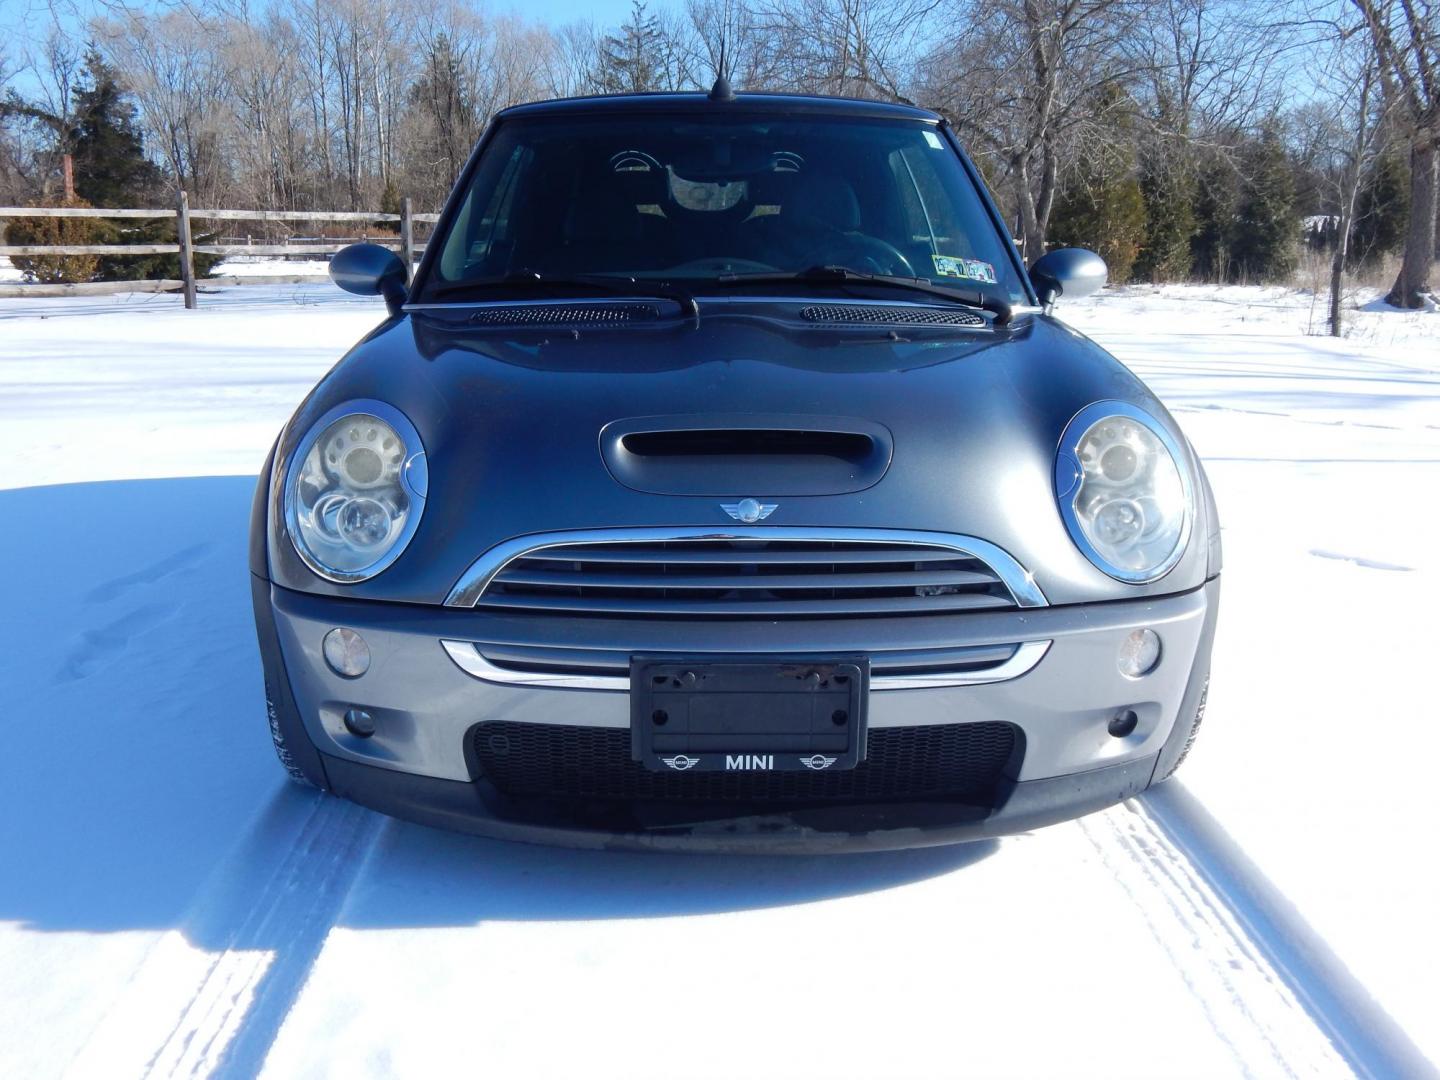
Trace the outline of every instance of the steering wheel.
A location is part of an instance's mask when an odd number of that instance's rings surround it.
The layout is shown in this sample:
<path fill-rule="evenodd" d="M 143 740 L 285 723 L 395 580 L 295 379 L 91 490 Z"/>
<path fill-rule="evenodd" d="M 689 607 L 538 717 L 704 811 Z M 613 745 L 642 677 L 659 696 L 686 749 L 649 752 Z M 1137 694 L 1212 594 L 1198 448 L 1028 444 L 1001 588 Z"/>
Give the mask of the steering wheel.
<path fill-rule="evenodd" d="M 859 233 L 844 233 L 835 236 L 807 254 L 800 262 L 804 266 L 839 265 L 862 271 L 886 275 L 914 277 L 918 275 L 905 255 L 897 247 L 882 239 Z"/>

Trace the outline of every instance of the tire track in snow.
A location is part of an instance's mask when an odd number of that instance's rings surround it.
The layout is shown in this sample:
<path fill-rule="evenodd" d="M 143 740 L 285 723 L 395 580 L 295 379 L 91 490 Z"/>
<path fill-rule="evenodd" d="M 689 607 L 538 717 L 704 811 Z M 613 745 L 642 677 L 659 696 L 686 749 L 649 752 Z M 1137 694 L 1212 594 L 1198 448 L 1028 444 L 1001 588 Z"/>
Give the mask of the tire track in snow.
<path fill-rule="evenodd" d="M 1210 887 L 1178 848 L 1172 845 L 1141 804 L 1133 800 L 1105 814 L 1080 819 L 1079 825 L 1120 887 L 1131 898 L 1159 948 L 1168 956 L 1207 1016 L 1218 1038 L 1230 1048 L 1242 1073 L 1249 1076 L 1318 1077 L 1350 1076 L 1351 1071 L 1277 972 L 1257 950 L 1232 915 L 1224 897 Z"/>
<path fill-rule="evenodd" d="M 1354 1074 L 1368 1078 L 1403 1077 L 1412 1080 L 1440 1077 L 1439 1071 L 1264 874 L 1234 843 L 1222 827 L 1182 784 L 1172 780 L 1126 804 L 1183 866 L 1201 888 L 1224 904 L 1224 917 L 1242 942 L 1252 943 L 1260 961 L 1283 982 L 1290 999 L 1300 1005 Z"/>
<path fill-rule="evenodd" d="M 305 981 L 354 882 L 387 819 L 352 803 L 287 787 L 279 793 L 237 850 L 211 875 L 182 926 L 165 932 L 151 949 L 122 996 L 66 1072 L 69 1077 L 196 1077 L 219 1075 L 254 1076 Z"/>

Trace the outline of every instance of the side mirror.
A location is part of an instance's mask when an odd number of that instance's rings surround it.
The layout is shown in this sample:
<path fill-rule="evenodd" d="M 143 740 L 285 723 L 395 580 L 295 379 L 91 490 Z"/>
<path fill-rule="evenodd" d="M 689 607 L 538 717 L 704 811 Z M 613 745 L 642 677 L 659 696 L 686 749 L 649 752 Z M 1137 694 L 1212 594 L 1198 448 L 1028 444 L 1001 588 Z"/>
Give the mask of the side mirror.
<path fill-rule="evenodd" d="M 1063 248 L 1048 252 L 1033 263 L 1029 271 L 1030 279 L 1042 303 L 1048 310 L 1059 296 L 1076 299 L 1093 294 L 1105 285 L 1107 277 L 1107 265 L 1097 254 L 1081 248 Z"/>
<path fill-rule="evenodd" d="M 329 273 L 334 283 L 344 290 L 359 295 L 383 295 L 391 315 L 398 314 L 407 298 L 407 269 L 399 256 L 387 248 L 373 243 L 360 243 L 345 247 L 330 259 Z"/>

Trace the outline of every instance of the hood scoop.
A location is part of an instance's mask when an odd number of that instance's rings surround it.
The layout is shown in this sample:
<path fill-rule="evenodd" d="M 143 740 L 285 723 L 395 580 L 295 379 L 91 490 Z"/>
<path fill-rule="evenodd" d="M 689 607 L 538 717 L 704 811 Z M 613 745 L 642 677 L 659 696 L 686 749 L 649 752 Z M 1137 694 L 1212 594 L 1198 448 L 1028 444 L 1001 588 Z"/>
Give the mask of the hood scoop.
<path fill-rule="evenodd" d="M 630 488 L 656 494 L 704 496 L 805 496 L 839 494 L 863 490 L 878 482 L 890 466 L 894 442 L 885 426 L 856 418 L 762 414 L 647 417 L 616 421 L 601 429 L 600 447 L 606 466 L 617 481 Z"/>
<path fill-rule="evenodd" d="M 949 307 L 919 307 L 911 305 L 893 305 L 826 304 L 805 306 L 800 312 L 801 318 L 809 322 L 830 325 L 894 325 L 953 326 L 979 329 L 988 327 L 989 323 L 981 316 L 971 311 Z"/>

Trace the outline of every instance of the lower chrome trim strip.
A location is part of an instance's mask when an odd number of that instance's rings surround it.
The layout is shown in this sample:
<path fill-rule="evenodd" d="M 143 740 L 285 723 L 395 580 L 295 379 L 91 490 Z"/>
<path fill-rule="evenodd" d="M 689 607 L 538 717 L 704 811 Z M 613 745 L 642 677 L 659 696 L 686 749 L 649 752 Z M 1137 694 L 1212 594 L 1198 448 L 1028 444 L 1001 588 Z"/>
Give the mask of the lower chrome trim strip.
<path fill-rule="evenodd" d="M 1030 574 L 1008 552 L 987 541 L 963 535 L 935 532 L 887 529 L 783 526 L 734 527 L 720 529 L 690 526 L 597 529 L 524 535 L 504 541 L 487 550 L 466 569 L 445 599 L 446 607 L 475 607 L 493 577 L 511 561 L 537 549 L 577 545 L 698 540 L 762 540 L 831 541 L 857 543 L 907 543 L 951 550 L 983 560 L 997 575 L 1021 608 L 1046 607 L 1048 602 Z"/>
<path fill-rule="evenodd" d="M 468 674 L 483 681 L 510 686 L 579 689 L 613 692 L 629 692 L 629 676 L 532 671 L 502 667 L 486 660 L 475 643 L 441 638 L 441 645 L 454 663 Z M 993 667 L 970 671 L 947 671 L 877 676 L 871 678 L 871 691 L 927 689 L 988 684 L 1012 680 L 1032 670 L 1046 654 L 1052 643 L 1048 640 L 1021 643 L 1009 659 Z"/>

